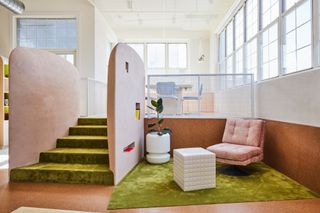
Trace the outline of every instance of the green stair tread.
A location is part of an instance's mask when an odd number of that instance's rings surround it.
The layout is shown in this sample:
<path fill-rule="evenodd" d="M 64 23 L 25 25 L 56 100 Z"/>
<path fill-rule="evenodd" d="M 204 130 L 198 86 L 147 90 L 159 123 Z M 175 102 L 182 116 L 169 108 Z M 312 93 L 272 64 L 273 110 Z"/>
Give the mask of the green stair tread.
<path fill-rule="evenodd" d="M 87 135 L 69 135 L 71 136 L 66 136 L 58 139 L 71 140 L 108 140 L 108 137 L 106 136 L 99 136 L 91 135 L 93 136 Z"/>
<path fill-rule="evenodd" d="M 81 184 L 92 184 L 113 185 L 113 172 L 109 169 L 107 164 L 90 164 L 50 163 L 38 163 L 32 165 L 16 168 L 11 170 L 10 175 L 10 181 L 19 182 L 43 182 L 58 183 Z"/>
<path fill-rule="evenodd" d="M 70 128 L 87 128 L 91 129 L 98 128 L 103 128 L 101 129 L 107 128 L 107 125 L 77 125 Z"/>
<path fill-rule="evenodd" d="M 78 126 L 70 127 L 69 130 L 69 135 L 96 135 L 107 136 L 107 133 L 108 129 L 106 125 L 76 125 Z"/>
<path fill-rule="evenodd" d="M 34 164 L 26 166 L 20 167 L 13 169 L 14 170 L 41 170 L 60 171 L 76 171 L 95 172 L 111 172 L 111 171 L 108 166 L 109 165 L 103 164 L 77 164 L 57 163 L 36 163 L 38 164 Z"/>
<path fill-rule="evenodd" d="M 107 136 L 93 135 L 69 135 L 71 136 L 67 136 L 60 138 L 57 139 L 57 143 L 56 147 L 59 148 L 108 148 L 108 138 Z"/>
<path fill-rule="evenodd" d="M 94 124 L 102 125 L 100 124 L 106 125 L 107 123 L 107 118 L 100 118 L 98 117 L 94 118 L 90 118 L 82 117 L 84 118 L 79 118 L 78 120 L 78 124 L 81 125 L 96 125 Z"/>
<path fill-rule="evenodd" d="M 43 152 L 46 153 L 50 153 L 73 154 L 109 154 L 108 149 L 96 148 L 57 148 Z"/>

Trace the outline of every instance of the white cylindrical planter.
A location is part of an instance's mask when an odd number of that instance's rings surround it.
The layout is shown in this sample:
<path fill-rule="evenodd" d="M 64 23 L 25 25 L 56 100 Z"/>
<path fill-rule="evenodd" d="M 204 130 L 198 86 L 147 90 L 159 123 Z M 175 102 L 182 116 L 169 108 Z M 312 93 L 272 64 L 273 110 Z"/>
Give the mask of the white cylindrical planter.
<path fill-rule="evenodd" d="M 146 150 L 148 153 L 146 157 L 146 158 L 149 163 L 156 164 L 160 164 L 168 162 L 170 159 L 170 154 L 168 153 L 170 150 L 170 134 L 168 134 L 158 135 L 157 132 L 151 132 L 153 133 L 148 133 L 146 137 Z"/>

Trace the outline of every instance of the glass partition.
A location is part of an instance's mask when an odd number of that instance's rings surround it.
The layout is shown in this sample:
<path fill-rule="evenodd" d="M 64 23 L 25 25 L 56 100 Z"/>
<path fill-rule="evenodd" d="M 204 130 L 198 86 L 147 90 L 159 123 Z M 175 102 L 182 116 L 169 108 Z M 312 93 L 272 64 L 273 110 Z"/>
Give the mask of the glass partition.
<path fill-rule="evenodd" d="M 146 104 L 151 107 L 151 100 L 154 99 L 162 98 L 164 107 L 163 116 L 168 117 L 213 117 L 217 118 L 234 117 L 254 117 L 254 86 L 253 88 L 254 78 L 253 74 L 177 74 L 175 75 L 148 75 L 146 89 Z M 150 108 L 146 107 L 146 117 L 153 117 L 155 114 Z"/>

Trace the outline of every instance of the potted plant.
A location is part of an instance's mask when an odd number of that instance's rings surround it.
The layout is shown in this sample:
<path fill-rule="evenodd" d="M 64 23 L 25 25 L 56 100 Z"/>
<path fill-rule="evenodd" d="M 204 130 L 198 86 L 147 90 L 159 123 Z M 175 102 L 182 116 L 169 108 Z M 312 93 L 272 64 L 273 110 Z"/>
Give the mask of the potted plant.
<path fill-rule="evenodd" d="M 170 147 L 170 136 L 171 130 L 168 128 L 163 128 L 162 126 L 164 119 L 160 116 L 163 111 L 163 103 L 161 98 L 157 100 L 152 100 L 151 103 L 152 107 L 149 106 L 147 107 L 156 112 L 156 118 L 152 119 L 152 122 L 148 124 L 149 132 L 146 137 L 146 150 L 148 154 L 147 154 L 146 158 L 149 163 L 156 164 L 160 164 L 168 162 L 170 159 L 170 153 L 169 155 Z"/>

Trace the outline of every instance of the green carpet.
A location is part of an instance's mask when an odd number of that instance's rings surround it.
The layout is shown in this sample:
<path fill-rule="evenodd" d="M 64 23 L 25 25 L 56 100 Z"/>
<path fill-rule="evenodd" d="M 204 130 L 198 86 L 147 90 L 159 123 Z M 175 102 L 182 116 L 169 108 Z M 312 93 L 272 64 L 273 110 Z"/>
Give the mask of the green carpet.
<path fill-rule="evenodd" d="M 156 207 L 205 204 L 226 203 L 285 200 L 314 198 L 318 196 L 308 189 L 282 174 L 262 163 L 256 163 L 247 168 L 251 174 L 250 176 L 234 177 L 224 175 L 217 172 L 216 182 L 217 188 L 187 192 L 183 192 L 173 180 L 173 162 L 162 165 L 152 165 L 142 161 L 129 175 L 125 177 L 121 183 L 115 187 L 109 204 L 108 209 L 135 208 Z M 223 165 L 218 163 L 217 168 Z"/>
<path fill-rule="evenodd" d="M 57 139 L 57 148 L 40 153 L 39 163 L 12 169 L 10 173 L 10 181 L 29 182 L 42 182 L 65 183 L 99 184 L 109 185 L 113 185 L 113 175 L 109 168 L 109 158 L 107 132 L 106 118 L 80 118 L 78 121 L 78 125 L 70 128 L 70 135 L 62 138 Z"/>

